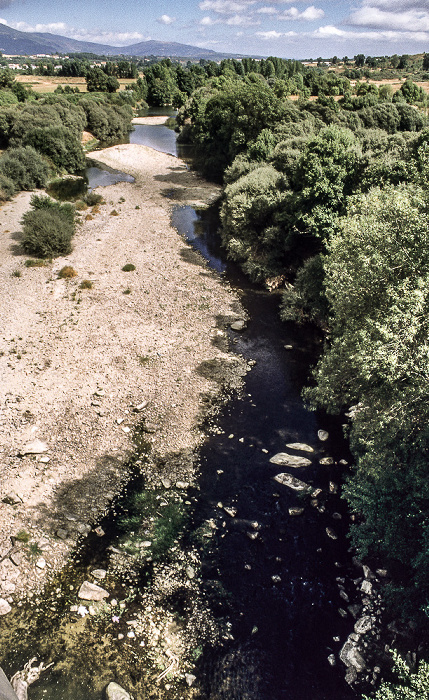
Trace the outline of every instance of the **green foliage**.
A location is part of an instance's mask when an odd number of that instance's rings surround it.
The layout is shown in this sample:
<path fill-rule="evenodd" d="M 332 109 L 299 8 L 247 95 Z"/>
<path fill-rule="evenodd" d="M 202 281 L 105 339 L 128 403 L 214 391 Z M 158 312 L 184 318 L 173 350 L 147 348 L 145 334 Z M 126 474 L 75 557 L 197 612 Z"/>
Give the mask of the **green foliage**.
<path fill-rule="evenodd" d="M 90 99 L 86 97 L 80 100 L 79 104 L 85 112 L 87 123 L 87 128 L 95 137 L 101 141 L 106 142 L 119 139 L 126 135 L 132 129 L 131 120 L 133 115 L 131 107 L 127 105 L 113 105 L 98 99 Z"/>
<path fill-rule="evenodd" d="M 429 664 L 423 660 L 419 662 L 418 667 L 416 672 L 411 671 L 404 659 L 395 651 L 393 651 L 394 665 L 393 673 L 395 677 L 395 681 L 383 681 L 380 687 L 374 695 L 373 700 L 429 700 Z M 364 695 L 363 700 L 369 700 L 371 699 Z"/>
<path fill-rule="evenodd" d="M 327 326 L 329 314 L 329 305 L 326 297 L 324 285 L 325 278 L 323 264 L 323 259 L 321 254 L 308 259 L 298 271 L 293 286 L 289 285 L 283 293 L 280 311 L 280 316 L 283 321 L 292 321 L 298 323 L 315 322 L 320 326 Z"/>
<path fill-rule="evenodd" d="M 135 265 L 130 263 L 128 263 L 122 267 L 122 271 L 126 272 L 133 271 L 136 269 Z"/>
<path fill-rule="evenodd" d="M 45 159 L 31 146 L 10 148 L 0 156 L 0 173 L 8 179 L 4 183 L 12 181 L 17 190 L 31 190 L 40 187 L 44 187 L 47 181 L 49 169 Z"/>
<path fill-rule="evenodd" d="M 0 172 L 0 202 L 4 202 L 10 199 L 16 192 L 16 186 L 12 179 L 8 177 Z"/>
<path fill-rule="evenodd" d="M 46 197 L 34 196 L 31 202 L 33 208 L 25 213 L 22 220 L 23 228 L 22 248 L 28 253 L 43 258 L 52 258 L 61 255 L 68 255 L 71 251 L 71 241 L 75 231 L 74 208 L 69 203 L 61 204 Z"/>
<path fill-rule="evenodd" d="M 28 130 L 22 140 L 23 144 L 31 146 L 50 159 L 50 160 L 58 170 L 64 170 L 67 172 L 74 173 L 82 171 L 85 166 L 85 157 L 81 143 L 65 126 L 58 126 L 53 126 L 38 127 Z"/>
<path fill-rule="evenodd" d="M 0 91 L 0 106 L 2 106 L 14 104 L 18 104 L 18 99 L 14 93 L 10 90 L 9 90 L 4 89 Z"/>
<path fill-rule="evenodd" d="M 328 246 L 329 255 L 325 258 L 326 294 L 331 306 L 331 341 L 315 370 L 316 387 L 306 391 L 306 397 L 333 411 L 354 404 L 351 442 L 356 458 L 356 469 L 347 486 L 345 493 L 353 510 L 360 518 L 351 530 L 354 543 L 363 554 L 371 553 L 400 563 L 405 573 L 404 579 L 392 594 L 402 613 L 409 616 L 422 605 L 429 596 L 429 511 L 429 494 L 426 453 L 429 446 L 428 416 L 429 294 L 429 231 L 427 225 L 427 203 L 423 192 L 414 186 L 401 185 L 396 187 L 374 188 L 366 194 L 351 198 L 348 211 Z"/>
<path fill-rule="evenodd" d="M 114 93 L 120 86 L 117 78 L 112 75 L 108 75 L 99 67 L 96 66 L 89 69 L 86 74 L 87 92 L 101 92 Z"/>

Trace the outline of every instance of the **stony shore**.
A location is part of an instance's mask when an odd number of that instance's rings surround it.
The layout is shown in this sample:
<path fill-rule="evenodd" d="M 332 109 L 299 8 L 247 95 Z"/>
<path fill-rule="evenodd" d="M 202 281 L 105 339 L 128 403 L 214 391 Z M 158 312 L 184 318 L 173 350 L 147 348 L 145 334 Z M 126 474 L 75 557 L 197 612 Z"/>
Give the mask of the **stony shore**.
<path fill-rule="evenodd" d="M 0 455 L 3 473 L 0 484 L 0 596 L 6 609 L 23 596 L 41 588 L 49 573 L 60 570 L 80 535 L 90 531 L 129 477 L 125 464 L 133 451 L 133 430 L 144 417 L 150 428 L 148 435 L 155 458 L 164 464 L 166 473 L 153 474 L 153 479 L 170 478 L 189 481 L 192 477 L 180 461 L 169 467 L 169 454 L 195 450 L 203 436 L 197 426 L 205 396 L 218 394 L 220 385 L 200 369 L 211 361 L 227 369 L 240 361 L 229 355 L 223 342 L 225 325 L 241 316 L 239 302 L 228 286 L 212 273 L 169 224 L 172 201 L 203 206 L 218 197 L 218 189 L 189 171 L 180 160 L 139 145 L 120 145 L 89 154 L 91 158 L 133 175 L 136 181 L 98 189 L 106 204 L 82 213 L 71 254 L 42 267 L 25 267 L 26 256 L 20 246 L 20 220 L 30 201 L 31 193 L 22 193 L 0 209 L 0 387 Z M 64 265 L 71 265 L 78 274 L 69 280 L 59 279 L 58 272 Z M 26 454 L 36 439 L 45 444 L 39 454 Z M 82 280 L 92 281 L 92 289 L 81 289 Z M 134 271 L 121 270 L 128 262 L 136 267 Z"/>

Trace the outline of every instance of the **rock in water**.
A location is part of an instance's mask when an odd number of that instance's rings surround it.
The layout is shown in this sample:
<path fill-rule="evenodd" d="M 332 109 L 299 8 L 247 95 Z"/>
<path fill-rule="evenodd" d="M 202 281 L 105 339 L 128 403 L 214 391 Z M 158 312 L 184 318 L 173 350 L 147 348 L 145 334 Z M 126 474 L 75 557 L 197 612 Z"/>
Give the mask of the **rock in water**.
<path fill-rule="evenodd" d="M 300 456 L 290 455 L 287 453 L 276 453 L 269 461 L 274 464 L 282 466 L 288 466 L 294 468 L 306 467 L 311 465 L 311 461 L 308 459 Z"/>
<path fill-rule="evenodd" d="M 107 700 L 131 700 L 130 694 L 121 687 L 121 686 L 114 682 L 110 682 L 106 688 L 106 696 Z"/>
<path fill-rule="evenodd" d="M 104 589 L 97 585 L 87 581 L 84 581 L 81 586 L 78 593 L 78 597 L 83 600 L 100 601 L 105 598 L 109 597 L 109 593 Z"/>
<path fill-rule="evenodd" d="M 237 331 L 241 331 L 245 329 L 246 327 L 246 322 L 243 320 L 238 320 L 231 323 L 230 326 L 231 329 Z"/>
<path fill-rule="evenodd" d="M 370 631 L 373 627 L 375 622 L 375 618 L 371 616 L 364 616 L 357 620 L 354 626 L 354 631 L 358 634 L 364 634 Z"/>
<path fill-rule="evenodd" d="M 318 433 L 318 437 L 320 441 L 324 441 L 328 440 L 329 436 L 329 434 L 327 431 L 323 430 L 319 430 Z"/>
<path fill-rule="evenodd" d="M 314 452 L 314 449 L 310 446 L 304 443 L 298 443 L 288 443 L 286 446 L 287 448 L 296 450 L 301 451 L 312 453 Z"/>
<path fill-rule="evenodd" d="M 299 491 L 308 491 L 312 488 L 306 483 L 287 473 L 280 473 L 274 477 L 274 480 L 281 484 L 286 486 L 294 490 Z"/>

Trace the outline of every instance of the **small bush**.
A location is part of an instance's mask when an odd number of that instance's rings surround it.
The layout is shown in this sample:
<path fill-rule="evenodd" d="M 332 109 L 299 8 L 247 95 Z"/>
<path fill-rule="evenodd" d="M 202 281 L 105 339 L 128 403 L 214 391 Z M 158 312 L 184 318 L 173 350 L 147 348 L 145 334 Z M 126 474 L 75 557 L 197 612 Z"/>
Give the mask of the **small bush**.
<path fill-rule="evenodd" d="M 20 530 L 15 537 L 16 540 L 23 543 L 28 543 L 30 539 L 30 534 L 24 530 Z"/>
<path fill-rule="evenodd" d="M 18 269 L 17 269 L 12 272 L 12 276 L 15 277 L 20 278 L 21 276 L 21 271 Z"/>
<path fill-rule="evenodd" d="M 133 271 L 136 269 L 135 265 L 128 263 L 122 267 L 122 271 L 126 272 Z"/>
<path fill-rule="evenodd" d="M 117 216 L 119 215 L 117 211 L 116 210 L 112 210 L 110 213 L 111 216 Z"/>
<path fill-rule="evenodd" d="M 27 259 L 25 262 L 25 267 L 29 268 L 34 267 L 43 267 L 47 265 L 46 261 L 44 260 Z"/>
<path fill-rule="evenodd" d="M 93 287 L 93 282 L 85 279 L 86 280 L 83 280 L 79 286 L 80 289 L 92 289 Z"/>
<path fill-rule="evenodd" d="M 97 205 L 93 206 L 91 210 L 92 213 L 95 214 L 100 213 L 100 207 L 97 203 Z"/>
<path fill-rule="evenodd" d="M 70 279 L 77 276 L 78 273 L 76 271 L 72 266 L 65 266 L 58 272 L 58 277 L 64 279 Z"/>
<path fill-rule="evenodd" d="M 75 209 L 79 211 L 84 211 L 88 209 L 88 207 L 87 203 L 83 200 L 80 199 L 75 202 Z"/>
<path fill-rule="evenodd" d="M 102 204 L 104 201 L 102 195 L 99 194 L 95 192 L 89 192 L 84 199 L 85 199 L 86 204 L 90 207 L 94 206 L 98 204 Z"/>
<path fill-rule="evenodd" d="M 123 293 L 123 294 L 127 295 L 131 294 L 131 290 L 132 289 L 128 288 L 124 290 Z"/>
<path fill-rule="evenodd" d="M 92 214 L 88 214 L 85 216 L 85 220 L 88 221 L 93 220 L 94 216 Z"/>

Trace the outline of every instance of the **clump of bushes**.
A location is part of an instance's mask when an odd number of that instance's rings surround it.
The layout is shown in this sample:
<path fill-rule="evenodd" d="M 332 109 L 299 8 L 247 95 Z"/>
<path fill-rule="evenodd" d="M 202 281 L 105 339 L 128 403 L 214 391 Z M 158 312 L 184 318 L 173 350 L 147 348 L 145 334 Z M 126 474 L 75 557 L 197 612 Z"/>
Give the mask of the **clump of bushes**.
<path fill-rule="evenodd" d="M 23 230 L 22 246 L 27 253 L 42 258 L 50 258 L 69 254 L 72 248 L 71 241 L 75 231 L 75 214 L 73 205 L 69 203 L 61 204 L 47 197 L 35 195 L 31 200 L 32 209 L 25 213 L 22 220 Z"/>

